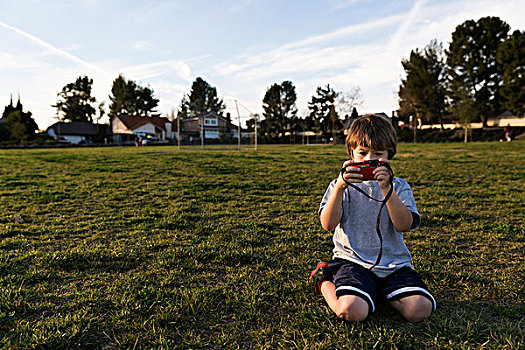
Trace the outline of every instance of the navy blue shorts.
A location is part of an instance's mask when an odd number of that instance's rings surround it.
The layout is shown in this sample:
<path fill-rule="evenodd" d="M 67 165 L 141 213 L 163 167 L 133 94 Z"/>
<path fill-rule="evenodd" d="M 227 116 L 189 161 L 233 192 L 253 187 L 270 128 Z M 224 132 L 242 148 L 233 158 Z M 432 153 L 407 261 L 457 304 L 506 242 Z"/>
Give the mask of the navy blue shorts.
<path fill-rule="evenodd" d="M 360 297 L 368 303 L 369 307 L 369 314 L 375 311 L 376 305 L 379 301 L 391 301 L 412 295 L 421 295 L 427 297 L 432 303 L 432 310 L 435 311 L 436 305 L 436 301 L 416 271 L 409 267 L 404 267 L 398 270 L 384 278 L 379 278 L 369 270 L 358 264 L 342 259 L 337 258 L 329 262 L 328 267 L 333 277 L 333 282 L 336 288 L 336 296 L 340 297 L 344 295 L 355 295 Z"/>

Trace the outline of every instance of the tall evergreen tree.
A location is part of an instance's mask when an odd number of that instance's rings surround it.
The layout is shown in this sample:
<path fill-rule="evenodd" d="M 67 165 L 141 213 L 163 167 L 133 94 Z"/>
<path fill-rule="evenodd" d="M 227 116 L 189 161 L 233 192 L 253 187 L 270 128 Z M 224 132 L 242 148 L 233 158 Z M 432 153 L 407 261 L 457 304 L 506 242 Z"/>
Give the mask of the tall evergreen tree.
<path fill-rule="evenodd" d="M 19 97 L 17 106 L 13 106 L 12 98 L 10 104 L 6 106 L 2 115 L 2 127 L 0 133 L 0 140 L 6 140 L 10 139 L 16 141 L 24 141 L 33 139 L 38 126 L 32 117 L 32 113 L 28 111 L 25 113 Z"/>
<path fill-rule="evenodd" d="M 358 118 L 359 115 L 358 114 L 356 107 L 353 107 L 352 112 L 350 116 L 351 119 L 355 119 Z"/>
<path fill-rule="evenodd" d="M 406 78 L 402 80 L 401 86 L 399 91 L 400 97 L 404 99 L 403 104 L 408 101 L 406 97 L 410 96 L 411 106 L 419 117 L 426 121 L 431 123 L 438 122 L 443 127 L 442 117 L 444 113 L 446 105 L 445 100 L 446 70 L 443 52 L 442 45 L 434 40 L 422 50 L 417 49 L 411 51 L 410 58 L 406 60 L 402 60 L 402 64 L 406 74 Z"/>
<path fill-rule="evenodd" d="M 399 119 L 403 121 L 406 125 L 410 122 L 411 118 L 417 118 L 416 104 L 413 97 L 408 92 L 403 82 L 399 88 L 398 94 L 399 98 L 399 104 L 398 115 Z"/>
<path fill-rule="evenodd" d="M 267 122 L 266 124 L 268 128 L 267 132 L 271 134 L 280 133 L 284 133 L 287 129 L 292 127 L 292 123 L 297 125 L 297 111 L 296 104 L 297 97 L 295 87 L 291 81 L 285 81 L 280 84 L 274 84 L 268 88 L 263 99 L 263 115 Z"/>
<path fill-rule="evenodd" d="M 503 99 L 502 105 L 509 110 L 516 113 L 522 117 L 525 113 L 525 32 L 516 30 L 513 34 L 506 39 L 499 47 L 497 53 L 497 61 L 503 73 L 502 77 L 503 83 L 500 93 Z"/>
<path fill-rule="evenodd" d="M 74 83 L 67 84 L 58 95 L 59 99 L 56 104 L 52 106 L 57 108 L 57 115 L 62 115 L 61 120 L 72 121 L 84 121 L 93 122 L 93 116 L 96 112 L 96 108 L 91 105 L 97 101 L 91 94 L 93 81 L 86 76 L 83 77 L 78 77 Z"/>
<path fill-rule="evenodd" d="M 447 62 L 450 79 L 449 96 L 453 105 L 457 104 L 465 93 L 475 99 L 479 117 L 485 126 L 488 117 L 498 114 L 501 110 L 501 99 L 499 91 L 501 87 L 502 75 L 500 68 L 496 63 L 496 56 L 498 48 L 502 42 L 506 39 L 510 26 L 498 17 L 483 17 L 477 21 L 469 20 L 457 26 L 452 35 L 452 41 L 447 52 Z"/>
<path fill-rule="evenodd" d="M 114 81 L 112 86 L 110 98 L 109 114 L 113 116 L 121 114 L 125 114 L 143 116 L 147 116 L 158 115 L 155 109 L 158 105 L 159 100 L 154 97 L 154 91 L 149 87 L 143 87 L 139 85 L 134 81 L 125 79 L 124 75 L 119 75 Z"/>
<path fill-rule="evenodd" d="M 326 136 L 332 130 L 337 119 L 334 102 L 337 95 L 335 91 L 327 83 L 326 87 L 317 87 L 316 93 L 308 104 L 310 112 L 310 116 L 315 120 L 317 128 Z"/>
<path fill-rule="evenodd" d="M 179 114 L 182 117 L 188 117 L 199 114 L 210 112 L 223 113 L 225 106 L 222 99 L 219 99 L 216 88 L 212 86 L 200 77 L 198 77 L 192 84 L 190 93 L 184 96 L 181 102 Z"/>
<path fill-rule="evenodd" d="M 21 108 L 20 97 L 16 107 L 14 106 L 12 96 L 11 96 L 10 100 L 10 104 L 5 106 L 2 116 L 0 119 L 4 119 L 12 112 L 16 110 L 19 106 L 19 104 Z M 22 108 L 18 109 L 21 110 L 22 110 Z"/>

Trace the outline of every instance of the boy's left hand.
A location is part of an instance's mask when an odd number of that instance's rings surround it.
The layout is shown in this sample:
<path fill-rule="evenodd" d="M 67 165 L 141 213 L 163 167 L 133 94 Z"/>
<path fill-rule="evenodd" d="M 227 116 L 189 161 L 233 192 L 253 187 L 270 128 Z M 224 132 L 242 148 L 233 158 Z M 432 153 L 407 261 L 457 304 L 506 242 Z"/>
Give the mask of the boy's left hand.
<path fill-rule="evenodd" d="M 389 190 L 391 185 L 391 178 L 393 175 L 391 171 L 386 167 L 385 166 L 381 166 L 374 170 L 373 173 L 375 177 L 375 178 L 378 182 L 381 189 L 384 190 Z M 391 162 L 387 159 L 380 158 L 379 161 L 384 162 L 388 164 Z"/>

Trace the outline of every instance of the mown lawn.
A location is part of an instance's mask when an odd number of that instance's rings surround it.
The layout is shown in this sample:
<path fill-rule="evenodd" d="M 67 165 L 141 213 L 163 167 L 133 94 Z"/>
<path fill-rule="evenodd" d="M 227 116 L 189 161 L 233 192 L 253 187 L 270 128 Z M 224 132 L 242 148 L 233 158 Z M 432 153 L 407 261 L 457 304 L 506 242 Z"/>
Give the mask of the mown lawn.
<path fill-rule="evenodd" d="M 0 344 L 4 349 L 35 348 L 261 348 L 268 349 L 401 348 L 516 349 L 525 347 L 525 142 L 501 143 L 400 145 L 393 163 L 394 172 L 411 183 L 422 215 L 422 227 L 404 235 L 417 267 L 438 300 L 438 311 L 421 324 L 409 324 L 385 305 L 364 323 L 350 324 L 339 321 L 326 306 L 321 295 L 313 293 L 307 275 L 317 262 L 331 258 L 332 234 L 321 229 L 316 212 L 328 183 L 335 177 L 345 157 L 344 146 L 262 146 L 257 150 L 178 150 L 172 147 L 0 150 Z M 21 217 L 25 222 L 15 223 L 13 217 Z"/>

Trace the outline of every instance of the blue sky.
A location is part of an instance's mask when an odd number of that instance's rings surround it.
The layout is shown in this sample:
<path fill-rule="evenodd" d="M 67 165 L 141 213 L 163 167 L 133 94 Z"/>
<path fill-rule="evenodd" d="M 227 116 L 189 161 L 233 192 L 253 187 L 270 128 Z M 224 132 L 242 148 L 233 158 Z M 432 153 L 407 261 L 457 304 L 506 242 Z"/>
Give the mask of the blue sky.
<path fill-rule="evenodd" d="M 149 85 L 160 100 L 158 111 L 164 115 L 177 108 L 183 95 L 189 92 L 194 79 L 200 76 L 217 89 L 235 117 L 234 100 L 239 100 L 241 117 L 262 112 L 261 102 L 268 86 L 290 79 L 296 87 L 298 96 L 297 106 L 301 117 L 307 113 L 307 104 L 317 87 L 329 84 L 337 91 L 349 91 L 357 86 L 361 88 L 364 104 L 358 108 L 360 113 L 375 112 L 389 113 L 397 108 L 396 94 L 403 72 L 400 59 L 408 57 L 411 49 L 423 47 L 436 38 L 447 46 L 455 27 L 466 20 L 489 16 L 498 16 L 510 25 L 512 30 L 525 30 L 525 3 L 515 0 L 502 1 L 486 0 L 443 1 L 331 0 L 304 1 L 268 0 L 209 0 L 173 1 L 155 0 L 0 0 L 0 108 L 8 103 L 11 95 L 16 100 L 19 93 L 25 109 L 31 111 L 40 128 L 45 128 L 56 121 L 56 110 L 52 106 L 63 86 L 86 74 L 94 80 L 93 93 L 98 103 L 105 101 L 107 107 L 112 82 L 120 73 L 143 86 Z"/>

